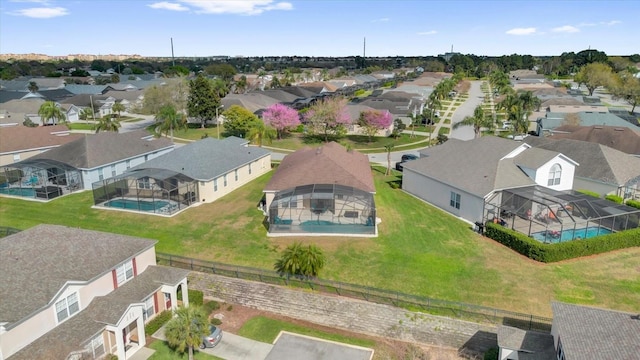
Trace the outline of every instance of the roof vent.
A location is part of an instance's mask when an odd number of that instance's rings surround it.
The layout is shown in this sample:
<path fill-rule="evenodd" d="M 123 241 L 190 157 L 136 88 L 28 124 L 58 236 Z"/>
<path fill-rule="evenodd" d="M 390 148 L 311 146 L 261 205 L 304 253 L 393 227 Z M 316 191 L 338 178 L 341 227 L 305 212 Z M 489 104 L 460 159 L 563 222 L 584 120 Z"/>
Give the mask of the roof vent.
<path fill-rule="evenodd" d="M 624 128 L 614 128 L 614 131 L 624 131 Z"/>

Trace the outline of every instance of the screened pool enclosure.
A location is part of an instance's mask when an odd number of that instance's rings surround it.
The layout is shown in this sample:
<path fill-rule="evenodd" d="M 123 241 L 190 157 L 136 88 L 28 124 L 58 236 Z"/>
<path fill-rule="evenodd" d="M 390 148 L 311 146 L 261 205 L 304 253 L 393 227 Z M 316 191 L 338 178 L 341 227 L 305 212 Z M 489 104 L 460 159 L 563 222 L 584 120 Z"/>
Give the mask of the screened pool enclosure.
<path fill-rule="evenodd" d="M 172 215 L 186 208 L 198 200 L 198 190 L 196 181 L 182 174 L 162 169 L 144 169 L 130 172 L 92 184 L 93 189 L 94 205 L 117 210 L 136 211 L 161 215 Z"/>
<path fill-rule="evenodd" d="M 83 188 L 82 183 L 82 176 L 79 170 L 67 164 L 53 160 L 46 160 L 42 159 L 32 160 L 28 159 L 17 163 L 5 166 L 0 169 L 0 194 L 47 201 Z"/>
<path fill-rule="evenodd" d="M 593 237 L 640 227 L 640 210 L 604 199 L 594 197 L 574 191 L 558 191 L 539 186 L 522 187 L 498 191 L 485 201 L 484 220 L 498 223 L 545 243 L 556 243 Z"/>
<path fill-rule="evenodd" d="M 269 219 L 269 233 L 326 234 L 364 235 L 369 236 L 376 234 L 376 214 L 373 194 L 347 186 L 328 184 L 314 184 L 301 186 L 277 192 L 268 209 Z"/>

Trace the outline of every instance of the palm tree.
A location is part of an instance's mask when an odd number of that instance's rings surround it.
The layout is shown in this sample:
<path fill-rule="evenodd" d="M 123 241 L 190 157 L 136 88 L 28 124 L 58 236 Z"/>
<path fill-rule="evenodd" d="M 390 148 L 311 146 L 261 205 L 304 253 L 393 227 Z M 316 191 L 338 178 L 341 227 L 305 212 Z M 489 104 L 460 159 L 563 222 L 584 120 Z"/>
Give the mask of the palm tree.
<path fill-rule="evenodd" d="M 66 118 L 64 113 L 60 107 L 58 107 L 56 103 L 52 101 L 45 101 L 40 107 L 37 114 L 41 117 L 43 125 L 45 125 L 51 120 L 53 121 L 53 125 L 56 125 L 57 122 L 65 122 Z"/>
<path fill-rule="evenodd" d="M 121 112 L 125 111 L 126 109 L 124 105 L 122 103 L 118 102 L 112 106 L 112 111 L 116 113 L 119 119 L 121 116 Z"/>
<path fill-rule="evenodd" d="M 193 360 L 194 347 L 199 346 L 203 341 L 202 337 L 208 335 L 209 329 L 208 320 L 207 316 L 201 307 L 193 305 L 188 307 L 179 307 L 175 312 L 175 317 L 170 320 L 166 325 L 165 330 L 165 336 L 168 343 L 179 351 L 183 353 L 188 349 L 188 356 L 189 360 Z"/>
<path fill-rule="evenodd" d="M 83 108 L 80 114 L 80 118 L 83 120 L 89 120 L 91 117 L 93 120 L 94 114 L 94 113 L 92 109 L 90 108 Z"/>
<path fill-rule="evenodd" d="M 514 93 L 508 93 L 504 99 L 498 103 L 499 109 L 506 111 L 507 115 L 507 119 L 513 123 L 515 133 L 526 127 L 523 123 L 523 116 L 524 111 L 522 105 L 518 96 Z"/>
<path fill-rule="evenodd" d="M 39 88 L 36 82 L 34 81 L 30 81 L 28 87 L 29 92 L 34 93 L 36 93 L 39 89 Z"/>
<path fill-rule="evenodd" d="M 263 143 L 271 144 L 273 140 L 277 137 L 277 131 L 273 127 L 265 125 L 263 121 L 260 120 L 255 122 L 246 135 L 248 139 L 256 144 L 261 148 Z"/>
<path fill-rule="evenodd" d="M 121 125 L 119 120 L 113 117 L 109 114 L 108 114 L 99 119 L 97 124 L 95 126 L 96 133 L 99 133 L 100 131 L 117 132 L 118 132 Z"/>
<path fill-rule="evenodd" d="M 170 134 L 171 140 L 173 143 L 174 137 L 174 130 L 186 129 L 188 127 L 186 117 L 182 114 L 177 112 L 173 105 L 164 105 L 159 111 L 155 118 L 157 123 L 159 123 L 159 128 L 160 132 L 166 134 L 164 135 Z"/>
<path fill-rule="evenodd" d="M 469 116 L 465 117 L 462 121 L 454 124 L 452 129 L 456 129 L 462 126 L 473 126 L 474 130 L 475 138 L 477 138 L 480 136 L 482 128 L 487 128 L 491 129 L 494 125 L 493 120 L 489 117 L 487 117 L 482 108 L 479 104 L 474 110 L 473 116 Z"/>
<path fill-rule="evenodd" d="M 394 144 L 387 144 L 386 146 L 385 144 L 385 149 L 387 152 L 387 156 L 388 166 L 385 175 L 387 175 L 387 176 L 391 174 L 391 153 L 395 147 Z"/>
<path fill-rule="evenodd" d="M 281 258 L 277 260 L 274 266 L 275 270 L 281 274 L 294 275 L 307 278 L 310 277 L 316 277 L 325 264 L 325 257 L 323 251 L 316 246 L 311 244 L 307 246 L 303 246 L 301 242 L 295 242 L 289 246 L 281 253 Z"/>

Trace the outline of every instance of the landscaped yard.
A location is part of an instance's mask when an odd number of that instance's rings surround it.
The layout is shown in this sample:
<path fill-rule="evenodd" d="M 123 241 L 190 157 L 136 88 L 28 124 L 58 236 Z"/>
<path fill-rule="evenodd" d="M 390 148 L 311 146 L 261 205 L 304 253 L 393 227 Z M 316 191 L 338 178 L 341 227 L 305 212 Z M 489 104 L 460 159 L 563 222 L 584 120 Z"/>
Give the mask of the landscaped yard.
<path fill-rule="evenodd" d="M 157 340 L 148 345 L 149 348 L 156 350 L 156 351 L 148 360 L 167 360 L 184 359 L 188 359 L 188 353 L 179 353 L 170 348 L 166 342 Z M 223 360 L 219 358 L 202 352 L 201 352 L 196 348 L 194 351 L 194 360 Z"/>
<path fill-rule="evenodd" d="M 174 131 L 174 137 L 183 139 L 192 140 L 198 140 L 202 139 L 205 135 L 212 138 L 217 138 L 218 134 L 218 129 L 215 127 L 207 127 L 205 128 L 195 127 L 184 130 Z M 222 124 L 220 127 L 220 136 L 223 137 L 224 130 L 224 126 Z"/>
<path fill-rule="evenodd" d="M 410 134 L 402 134 L 396 139 L 389 137 L 372 137 L 371 142 L 367 136 L 361 135 L 349 135 L 337 141 L 345 146 L 349 146 L 353 149 L 364 152 L 373 151 L 379 152 L 384 151 L 384 147 L 388 144 L 392 144 L 397 147 L 402 146 L 402 150 L 424 147 L 424 143 L 419 142 L 426 140 L 426 136 L 418 136 L 410 137 Z M 276 148 L 294 150 L 299 149 L 305 146 L 318 146 L 323 143 L 320 139 L 305 139 L 301 133 L 292 133 L 281 140 L 275 140 L 268 146 Z M 403 145 L 408 145 L 414 143 L 420 143 L 413 147 Z"/>
<path fill-rule="evenodd" d="M 320 275 L 324 278 L 454 301 L 459 301 L 546 316 L 551 315 L 550 300 L 558 300 L 636 312 L 640 312 L 640 247 L 553 264 L 543 264 L 532 261 L 493 241 L 473 233 L 469 226 L 399 190 L 392 190 L 387 182 L 397 180 L 396 176 L 385 177 L 382 171 L 374 170 L 377 191 L 375 197 L 381 223 L 378 238 L 309 237 L 305 238 L 267 238 L 262 214 L 256 207 L 262 196 L 262 190 L 272 174 L 267 174 L 217 201 L 190 209 L 172 218 L 92 209 L 91 191 L 69 195 L 46 203 L 0 198 L 0 225 L 24 229 L 42 223 L 59 224 L 158 239 L 157 251 L 234 264 L 271 269 L 281 250 L 295 240 L 318 244 L 327 254 L 327 262 Z"/>
<path fill-rule="evenodd" d="M 71 130 L 95 130 L 95 124 L 91 123 L 66 123 L 67 127 Z"/>

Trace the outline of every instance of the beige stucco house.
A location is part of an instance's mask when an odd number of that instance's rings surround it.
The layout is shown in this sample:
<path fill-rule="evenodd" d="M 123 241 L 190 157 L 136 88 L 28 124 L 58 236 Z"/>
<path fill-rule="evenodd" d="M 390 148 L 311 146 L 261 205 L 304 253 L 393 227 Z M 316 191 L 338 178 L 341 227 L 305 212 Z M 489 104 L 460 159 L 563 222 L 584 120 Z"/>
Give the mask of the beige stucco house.
<path fill-rule="evenodd" d="M 39 225 L 33 228 L 0 239 L 0 299 L 0 360 L 44 359 L 99 358 L 108 353 L 117 355 L 118 359 L 128 359 L 145 345 L 144 324 L 161 312 L 177 307 L 177 293 L 181 288 L 183 295 L 183 304 L 188 306 L 187 283 L 188 271 L 156 265 L 155 244 L 153 240 L 53 225 Z"/>

